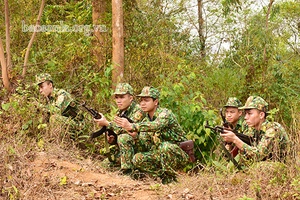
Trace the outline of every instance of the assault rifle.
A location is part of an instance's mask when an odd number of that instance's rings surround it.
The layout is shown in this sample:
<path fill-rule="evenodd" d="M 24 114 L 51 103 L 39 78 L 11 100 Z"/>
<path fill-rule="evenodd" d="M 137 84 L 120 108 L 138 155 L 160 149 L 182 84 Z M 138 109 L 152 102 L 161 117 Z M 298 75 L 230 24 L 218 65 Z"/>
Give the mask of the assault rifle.
<path fill-rule="evenodd" d="M 228 150 L 225 146 L 224 141 L 222 140 L 220 135 L 216 136 L 219 138 L 220 144 L 223 150 L 226 154 L 227 158 L 230 159 L 235 166 L 238 170 L 242 170 L 241 166 L 238 163 L 234 158 L 233 156 Z M 205 128 L 209 128 L 210 129 L 216 133 L 222 133 L 224 132 L 224 128 L 220 126 L 218 126 L 212 127 L 208 125 L 208 121 L 207 120 L 205 127 Z"/>
<path fill-rule="evenodd" d="M 101 129 L 91 134 L 90 139 L 93 139 L 107 132 L 108 137 L 109 136 L 113 135 L 115 139 L 114 140 L 111 144 L 116 144 L 117 142 L 117 134 L 113 131 L 109 129 L 108 130 L 106 126 L 103 126 Z M 80 105 L 83 106 L 93 117 L 93 118 L 97 119 L 101 119 L 102 117 L 97 111 L 91 108 L 89 108 L 87 107 L 85 101 L 84 103 Z"/>
<path fill-rule="evenodd" d="M 225 130 L 231 131 L 240 139 L 245 143 L 249 145 L 252 145 L 253 141 L 254 143 L 254 138 L 238 132 L 238 131 L 230 129 L 232 128 L 227 128 L 220 126 L 216 126 L 214 127 L 208 125 L 208 124 L 204 126 L 206 127 L 204 128 L 208 128 L 210 129 L 216 133 L 221 133 L 221 135 L 224 131 Z"/>
<path fill-rule="evenodd" d="M 113 135 L 115 139 L 116 140 L 112 141 L 114 142 L 109 144 L 116 144 L 117 142 L 117 135 L 114 131 L 109 129 L 105 126 L 104 125 L 101 129 L 91 134 L 90 139 L 93 139 L 105 133 L 106 132 L 108 132 L 108 136 L 109 136 Z M 91 108 L 88 108 L 84 102 L 82 105 L 95 119 L 101 119 L 102 116 L 95 110 Z M 125 118 L 131 123 L 133 123 L 133 120 L 132 120 L 125 115 L 125 113 L 123 113 L 118 117 L 122 117 Z"/>

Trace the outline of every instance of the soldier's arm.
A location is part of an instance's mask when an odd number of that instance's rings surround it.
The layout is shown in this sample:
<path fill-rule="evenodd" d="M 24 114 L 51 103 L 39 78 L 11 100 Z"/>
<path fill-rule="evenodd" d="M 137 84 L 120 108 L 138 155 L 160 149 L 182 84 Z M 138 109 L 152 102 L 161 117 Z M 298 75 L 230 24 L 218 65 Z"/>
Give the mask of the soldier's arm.
<path fill-rule="evenodd" d="M 141 122 L 137 123 L 129 123 L 127 119 L 116 117 L 114 121 L 116 122 L 116 124 L 122 127 L 128 131 L 135 132 L 154 132 L 164 128 L 168 126 L 169 124 L 168 114 L 165 112 L 161 112 L 154 121 Z"/>
<path fill-rule="evenodd" d="M 141 110 L 140 109 L 136 110 L 131 116 L 127 116 L 134 122 L 141 122 L 144 118 L 146 116 L 145 113 Z M 116 132 L 120 132 L 122 129 L 123 128 L 114 121 L 110 121 L 112 122 L 108 122 L 107 128 L 112 130 Z M 128 121 L 127 118 L 126 120 Z M 124 117 L 123 119 L 125 119 Z"/>
<path fill-rule="evenodd" d="M 261 138 L 261 139 L 256 146 L 251 146 L 244 143 L 242 149 L 245 155 L 249 158 L 253 158 L 257 160 L 262 160 L 267 157 L 270 153 L 272 153 L 274 145 L 279 145 L 277 144 L 281 141 L 278 141 L 280 132 L 279 132 L 272 127 L 268 129 L 267 129 L 265 133 Z"/>

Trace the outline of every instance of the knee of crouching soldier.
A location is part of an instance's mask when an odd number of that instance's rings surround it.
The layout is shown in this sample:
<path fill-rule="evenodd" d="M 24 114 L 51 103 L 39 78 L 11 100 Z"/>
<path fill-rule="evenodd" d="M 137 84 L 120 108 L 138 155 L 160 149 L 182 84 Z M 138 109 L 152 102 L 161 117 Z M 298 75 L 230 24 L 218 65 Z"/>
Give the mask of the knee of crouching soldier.
<path fill-rule="evenodd" d="M 132 136 L 131 136 L 127 134 L 122 134 L 118 136 L 118 143 L 122 143 L 123 144 L 133 142 L 133 140 Z"/>
<path fill-rule="evenodd" d="M 164 142 L 160 144 L 162 145 L 159 146 L 159 149 L 161 153 L 165 153 L 169 152 L 170 149 L 173 149 L 171 148 L 175 145 L 168 142 Z"/>
<path fill-rule="evenodd" d="M 133 157 L 132 162 L 134 166 L 140 166 L 143 161 L 143 154 L 139 153 L 136 153 Z"/>

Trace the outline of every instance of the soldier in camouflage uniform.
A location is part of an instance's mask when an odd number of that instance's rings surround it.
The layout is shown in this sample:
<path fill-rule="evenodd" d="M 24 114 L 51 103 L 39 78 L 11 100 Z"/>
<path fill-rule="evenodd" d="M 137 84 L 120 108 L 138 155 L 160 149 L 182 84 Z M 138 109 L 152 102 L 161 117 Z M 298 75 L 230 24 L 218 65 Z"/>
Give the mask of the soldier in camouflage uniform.
<path fill-rule="evenodd" d="M 116 117 L 115 122 L 120 126 L 124 128 L 128 131 L 139 132 L 146 132 L 152 136 L 154 145 L 152 146 L 150 151 L 146 152 L 140 152 L 134 155 L 133 162 L 134 166 L 139 170 L 150 174 L 155 177 L 160 177 L 164 183 L 168 183 L 172 181 L 176 180 L 177 170 L 184 167 L 188 163 L 189 157 L 177 144 L 186 140 L 185 133 L 179 124 L 171 110 L 159 107 L 159 91 L 153 87 L 144 87 L 140 95 L 138 95 L 141 99 L 140 105 L 143 110 L 149 114 L 141 123 L 129 123 L 129 121 L 123 118 Z"/>
<path fill-rule="evenodd" d="M 234 97 L 229 97 L 227 102 L 224 106 L 225 110 L 225 117 L 227 122 L 229 122 L 233 129 L 233 130 L 238 132 L 241 133 L 245 130 L 246 125 L 244 122 L 243 111 L 240 109 L 238 108 L 242 106 L 242 104 L 238 98 Z M 234 158 L 237 155 L 238 151 L 238 150 L 233 143 L 229 144 L 226 144 L 226 148 L 230 151 Z"/>
<path fill-rule="evenodd" d="M 243 115 L 243 111 L 238 108 L 241 107 L 242 107 L 242 102 L 241 104 L 240 100 L 235 97 L 229 97 L 227 102 L 224 106 L 225 110 L 225 115 L 226 121 L 230 123 L 236 131 L 237 130 L 241 130 L 241 129 L 243 125 L 244 119 L 242 115 Z"/>
<path fill-rule="evenodd" d="M 286 152 L 287 145 L 289 140 L 287 134 L 285 130 L 279 123 L 275 122 L 271 122 L 266 119 L 268 108 L 268 104 L 265 100 L 258 96 L 250 96 L 244 106 L 239 109 L 245 110 L 245 120 L 248 125 L 248 129 L 243 133 L 255 138 L 255 140 L 251 146 L 246 144 L 237 137 L 233 132 L 225 130 L 221 135 L 226 142 L 231 142 L 235 144 L 239 149 L 243 157 L 243 158 L 250 159 L 254 161 L 259 161 L 269 159 L 273 159 L 277 160 L 283 158 Z"/>
<path fill-rule="evenodd" d="M 101 119 L 94 119 L 96 123 L 100 126 L 105 126 L 109 129 L 114 131 L 118 135 L 117 142 L 117 146 L 111 146 L 110 149 L 114 148 L 114 156 L 115 160 L 111 160 L 113 164 L 117 165 L 121 164 L 121 172 L 124 174 L 130 174 L 133 169 L 132 159 L 135 153 L 138 149 L 138 145 L 139 139 L 137 132 L 128 132 L 120 127 L 116 125 L 115 121 L 109 122 L 101 113 L 102 117 Z M 119 83 L 116 87 L 114 94 L 115 100 L 118 107 L 117 116 L 124 117 L 128 118 L 134 122 L 140 122 L 146 115 L 140 108 L 138 104 L 134 100 L 132 87 L 127 83 Z M 113 136 L 108 136 L 107 140 L 110 144 L 114 140 Z"/>
<path fill-rule="evenodd" d="M 43 73 L 36 76 L 36 83 L 39 87 L 40 94 L 44 96 L 47 102 L 46 107 L 47 112 L 51 115 L 49 121 L 51 126 L 56 127 L 67 126 L 71 132 L 78 131 L 78 125 L 82 120 L 82 116 L 79 112 L 78 106 L 71 94 L 64 90 L 60 89 L 54 88 L 53 80 L 50 74 Z"/>

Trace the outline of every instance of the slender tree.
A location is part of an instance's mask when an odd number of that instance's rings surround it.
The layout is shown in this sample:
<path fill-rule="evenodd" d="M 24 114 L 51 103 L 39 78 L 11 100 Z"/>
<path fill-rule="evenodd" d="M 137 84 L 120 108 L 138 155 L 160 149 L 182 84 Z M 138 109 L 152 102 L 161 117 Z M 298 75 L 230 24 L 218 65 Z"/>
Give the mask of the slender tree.
<path fill-rule="evenodd" d="M 198 32 L 200 43 L 200 56 L 202 60 L 204 58 L 206 54 L 205 49 L 206 45 L 205 44 L 206 40 L 205 42 L 204 30 L 204 26 L 203 11 L 203 2 L 202 0 L 198 0 L 198 23 L 199 27 L 198 28 Z"/>
<path fill-rule="evenodd" d="M 112 77 L 113 89 L 115 84 L 121 81 L 122 81 L 124 72 L 124 25 L 122 0 L 112 0 L 112 26 L 113 34 L 112 41 L 113 45 L 112 64 L 113 64 Z"/>
<path fill-rule="evenodd" d="M 24 78 L 26 73 L 27 65 L 29 57 L 30 50 L 36 35 L 37 31 L 35 29 L 28 44 L 25 55 L 23 68 L 22 77 Z M 45 0 L 42 0 L 41 3 L 40 7 L 39 12 L 36 23 L 36 27 L 40 25 L 40 19 L 41 19 L 45 4 Z"/>
<path fill-rule="evenodd" d="M 5 16 L 6 32 L 6 48 L 7 64 L 7 69 L 10 70 L 12 66 L 11 59 L 10 42 L 10 22 L 9 11 L 9 7 L 8 0 L 4 0 L 5 8 Z"/>
<path fill-rule="evenodd" d="M 2 71 L 2 76 L 4 87 L 5 88 L 9 91 L 10 91 L 12 87 L 10 82 L 9 79 L 8 74 L 7 65 L 4 53 L 3 42 L 2 44 L 2 40 L 0 37 L 0 60 Z"/>
<path fill-rule="evenodd" d="M 108 9 L 108 0 L 93 0 L 92 3 L 92 9 L 93 7 L 92 15 L 93 25 L 99 27 L 94 29 L 93 49 L 93 53 L 97 60 L 97 66 L 100 68 L 104 66 L 106 61 L 106 56 L 107 52 L 106 50 L 108 45 L 107 44 L 108 39 L 107 38 L 107 34 L 104 29 L 103 31 L 101 28 L 104 24 L 105 27 L 105 16 Z"/>
<path fill-rule="evenodd" d="M 10 91 L 12 87 L 9 78 L 9 74 L 8 69 L 11 64 L 10 47 L 10 43 L 9 22 L 9 11 L 8 0 L 4 0 L 5 10 L 5 15 L 6 33 L 6 48 L 7 58 L 8 60 L 6 61 L 2 40 L 0 37 L 0 60 L 2 72 L 2 76 L 4 87 L 5 88 L 9 91 Z"/>

